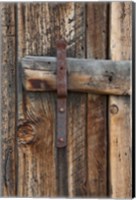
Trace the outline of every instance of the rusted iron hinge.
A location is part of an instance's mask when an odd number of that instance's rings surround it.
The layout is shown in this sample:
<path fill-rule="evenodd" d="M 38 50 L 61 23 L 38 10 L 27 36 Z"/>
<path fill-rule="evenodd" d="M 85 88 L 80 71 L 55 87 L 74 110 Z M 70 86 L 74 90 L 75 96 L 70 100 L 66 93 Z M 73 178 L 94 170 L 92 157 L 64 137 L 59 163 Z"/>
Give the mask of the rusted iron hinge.
<path fill-rule="evenodd" d="M 58 148 L 62 148 L 66 146 L 66 141 L 67 123 L 67 74 L 66 57 L 66 43 L 64 40 L 60 40 L 58 41 L 57 42 L 57 144 L 56 144 Z"/>

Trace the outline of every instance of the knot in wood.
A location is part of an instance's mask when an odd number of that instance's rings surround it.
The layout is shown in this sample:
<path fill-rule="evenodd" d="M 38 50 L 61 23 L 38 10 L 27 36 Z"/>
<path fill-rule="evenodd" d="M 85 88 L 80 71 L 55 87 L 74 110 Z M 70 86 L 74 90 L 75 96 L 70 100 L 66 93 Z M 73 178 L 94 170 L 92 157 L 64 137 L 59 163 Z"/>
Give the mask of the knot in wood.
<path fill-rule="evenodd" d="M 17 135 L 19 143 L 24 144 L 29 144 L 34 143 L 36 138 L 35 136 L 34 129 L 32 123 L 25 121 L 22 123 L 21 121 L 21 123 L 18 127 Z"/>
<path fill-rule="evenodd" d="M 110 106 L 110 112 L 113 114 L 117 114 L 119 110 L 118 106 L 114 104 Z"/>

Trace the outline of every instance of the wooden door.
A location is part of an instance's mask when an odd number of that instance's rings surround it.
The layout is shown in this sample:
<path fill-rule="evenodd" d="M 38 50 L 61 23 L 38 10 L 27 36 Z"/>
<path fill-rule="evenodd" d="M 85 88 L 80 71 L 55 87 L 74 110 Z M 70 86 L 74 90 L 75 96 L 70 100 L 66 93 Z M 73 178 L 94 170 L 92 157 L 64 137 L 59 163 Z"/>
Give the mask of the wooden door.
<path fill-rule="evenodd" d="M 67 49 L 67 57 L 80 58 L 104 59 L 102 60 L 110 59 L 114 61 L 127 60 L 131 60 L 131 2 L 117 3 L 75 3 L 71 2 L 63 3 L 48 3 L 31 3 L 1 4 L 1 20 L 2 66 L 2 112 L 2 132 L 1 136 L 2 146 L 1 152 L 2 156 L 1 164 L 2 168 L 2 173 L 1 190 L 2 196 L 37 197 L 56 197 L 60 196 L 75 197 L 101 197 L 126 198 L 131 197 L 131 127 L 129 94 L 125 91 L 118 95 L 105 94 L 103 95 L 90 92 L 68 92 L 68 108 L 67 146 L 61 155 L 55 145 L 56 125 L 56 101 L 57 97 L 55 92 L 31 91 L 27 90 L 20 84 L 19 88 L 17 86 L 21 81 L 22 75 L 20 62 L 24 56 L 56 56 L 56 40 L 62 38 L 66 40 L 68 44 Z M 42 70 L 43 61 L 39 63 L 29 58 L 26 68 L 37 67 Z M 107 78 L 110 84 L 112 84 L 112 76 L 108 74 Z M 50 71 L 50 62 L 48 65 L 48 71 Z"/>

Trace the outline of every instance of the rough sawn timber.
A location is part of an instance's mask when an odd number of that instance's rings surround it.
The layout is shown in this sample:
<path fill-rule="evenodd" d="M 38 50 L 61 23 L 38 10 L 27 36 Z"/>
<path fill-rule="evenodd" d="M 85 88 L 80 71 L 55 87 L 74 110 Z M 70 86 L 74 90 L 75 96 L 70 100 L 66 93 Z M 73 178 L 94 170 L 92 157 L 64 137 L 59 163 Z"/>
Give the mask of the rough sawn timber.
<path fill-rule="evenodd" d="M 68 120 L 68 146 L 65 150 L 57 151 L 54 145 L 56 132 L 55 133 L 56 111 L 56 95 L 51 93 L 46 93 L 23 91 L 22 108 L 19 105 L 19 109 L 23 109 L 18 113 L 24 113 L 23 118 L 19 120 L 18 129 L 18 168 L 17 191 L 17 196 L 25 196 L 29 197 L 36 196 L 42 197 L 77 196 L 85 196 L 86 192 L 84 188 L 84 184 L 86 180 L 86 159 L 85 148 L 86 137 L 85 133 L 86 117 L 86 94 L 78 94 L 70 93 L 68 101 Z M 85 5 L 80 3 L 67 2 L 67 3 L 58 4 L 48 3 L 30 3 L 24 4 L 19 3 L 17 12 L 18 18 L 18 60 L 27 55 L 38 56 L 56 56 L 56 40 L 63 38 L 67 41 L 67 56 L 84 58 L 85 52 L 85 45 L 84 47 L 85 35 L 84 27 L 85 21 Z M 77 119 L 78 108 L 81 108 L 81 112 Z M 75 136 L 78 132 L 78 137 Z M 78 106 L 75 107 L 76 103 Z"/>
<path fill-rule="evenodd" d="M 56 118 L 55 114 L 56 110 L 55 102 L 56 96 L 51 93 L 42 94 L 27 92 L 23 91 L 22 100 L 20 97 L 18 100 L 18 110 L 19 115 L 18 118 L 18 130 L 17 134 L 18 138 L 18 149 L 17 172 L 17 197 L 25 197 L 56 197 L 57 195 L 56 173 L 55 146 L 55 122 Z M 50 25 L 49 15 L 50 9 L 48 3 L 40 4 L 42 3 L 17 3 L 17 15 L 18 45 L 18 63 L 21 58 L 28 54 L 33 55 L 50 55 L 54 56 L 54 53 L 52 52 L 50 40 L 51 35 L 51 31 L 46 31 Z M 45 19 L 47 19 L 46 24 L 46 28 L 45 25 Z M 22 96 L 18 94 L 18 96 Z"/>
<path fill-rule="evenodd" d="M 98 95 L 89 93 L 87 102 L 87 157 L 88 181 L 87 179 L 88 185 L 87 196 L 96 197 L 96 198 L 101 197 L 107 197 L 107 127 L 106 114 L 107 110 L 106 106 L 107 106 L 106 96 L 102 95 Z M 87 16 L 86 45 L 87 50 L 86 54 L 87 58 L 100 59 L 106 59 L 107 53 L 107 39 L 108 35 L 107 24 L 108 3 L 96 3 L 92 2 L 87 4 Z M 98 66 L 94 66 L 94 71 L 98 69 Z"/>
<path fill-rule="evenodd" d="M 68 80 L 68 90 L 78 92 L 90 92 L 103 94 L 122 95 L 128 95 L 131 93 L 130 84 L 130 71 L 131 61 L 122 61 L 116 62 L 108 60 L 102 60 L 80 59 L 73 59 L 68 58 L 67 61 L 68 74 L 67 72 Z M 37 58 L 33 57 L 29 57 L 22 60 L 22 70 L 23 74 L 22 75 L 22 79 L 24 86 L 27 91 L 49 91 L 56 90 L 56 58 L 50 57 Z"/>
<path fill-rule="evenodd" d="M 110 191 L 109 195 L 113 198 L 131 198 L 132 196 L 132 163 L 131 165 L 132 159 L 132 154 L 131 156 L 132 148 L 131 123 L 130 100 L 130 98 L 126 96 L 124 97 L 111 96 L 109 99 L 109 163 L 110 167 L 109 174 L 110 180 L 109 178 Z M 111 4 L 111 11 L 110 16 L 111 20 L 110 29 L 111 30 L 110 37 L 110 55 L 112 60 L 117 61 L 122 60 L 127 60 L 131 59 L 131 36 L 132 26 L 131 28 L 132 20 L 132 15 L 131 17 L 132 9 L 132 2 L 115 2 Z"/>
<path fill-rule="evenodd" d="M 1 123 L 0 132 L 0 169 L 0 196 L 5 197 L 14 197 L 16 194 L 16 133 L 15 135 L 16 129 L 16 81 L 16 43 L 16 31 L 15 8 L 16 8 L 15 4 L 1 3 L 0 4 L 0 60 L 0 64 L 1 72 L 0 76 L 1 86 L 0 84 L 1 90 L 1 99 L 0 103 L 1 111 L 0 115 L 1 115 L 0 119 Z"/>

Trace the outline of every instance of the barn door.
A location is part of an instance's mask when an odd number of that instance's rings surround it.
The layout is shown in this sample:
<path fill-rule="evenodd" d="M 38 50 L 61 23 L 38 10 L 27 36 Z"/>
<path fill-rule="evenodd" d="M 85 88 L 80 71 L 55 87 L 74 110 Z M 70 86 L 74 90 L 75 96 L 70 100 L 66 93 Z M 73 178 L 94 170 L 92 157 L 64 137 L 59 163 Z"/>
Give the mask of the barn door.
<path fill-rule="evenodd" d="M 15 65 L 18 71 L 17 80 L 18 88 L 17 111 L 18 115 L 17 124 L 18 129 L 16 135 L 13 130 L 10 135 L 10 140 L 8 134 L 4 136 L 2 149 L 3 153 L 4 179 L 2 188 L 2 192 L 4 196 L 37 197 L 57 197 L 61 196 L 72 197 L 101 197 L 126 198 L 131 197 L 131 144 L 130 107 L 129 96 L 131 92 L 129 85 L 130 62 L 124 60 L 130 60 L 131 38 L 131 3 L 127 2 L 123 3 L 78 3 L 68 2 L 66 3 L 19 3 L 16 5 L 3 5 L 4 16 L 11 15 L 10 20 L 6 24 L 6 18 L 2 17 L 3 23 L 3 33 L 4 41 L 6 45 L 12 40 L 11 46 L 17 50 L 14 52 L 9 49 L 4 50 L 7 56 L 9 50 L 17 59 L 17 63 L 14 59 L 5 61 L 5 56 L 2 61 L 5 66 Z M 63 38 L 67 41 L 67 52 L 68 66 L 72 74 L 76 72 L 76 76 L 71 76 L 67 101 L 67 146 L 62 149 L 58 149 L 55 144 L 56 138 L 56 125 L 57 117 L 56 113 L 57 98 L 55 85 L 56 53 L 56 40 Z M 106 59 L 110 59 L 110 63 L 105 65 Z M 46 91 L 50 87 L 55 90 Z M 89 63 L 95 63 L 91 67 Z M 85 59 L 92 59 L 90 62 Z M 98 61 L 99 58 L 104 61 Z M 80 72 L 80 66 L 83 73 Z M 8 61 L 8 65 L 4 64 Z M 75 65 L 75 62 L 80 63 Z M 12 151 L 9 151 L 9 146 Z"/>

